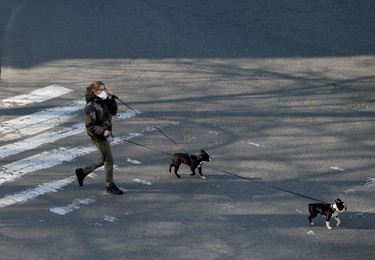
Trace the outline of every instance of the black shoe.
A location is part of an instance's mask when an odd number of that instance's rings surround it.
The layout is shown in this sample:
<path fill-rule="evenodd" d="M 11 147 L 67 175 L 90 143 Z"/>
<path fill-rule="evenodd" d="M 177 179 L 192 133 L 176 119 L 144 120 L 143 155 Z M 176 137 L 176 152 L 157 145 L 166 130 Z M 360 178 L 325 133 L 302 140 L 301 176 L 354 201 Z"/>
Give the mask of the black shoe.
<path fill-rule="evenodd" d="M 80 187 L 81 186 L 82 188 L 83 184 L 83 181 L 85 177 L 85 175 L 82 168 L 79 168 L 75 170 L 76 176 L 77 176 L 77 180 Z"/>
<path fill-rule="evenodd" d="M 114 183 L 109 184 L 106 188 L 106 192 L 112 194 L 118 195 L 122 195 L 124 192 L 117 187 Z"/>

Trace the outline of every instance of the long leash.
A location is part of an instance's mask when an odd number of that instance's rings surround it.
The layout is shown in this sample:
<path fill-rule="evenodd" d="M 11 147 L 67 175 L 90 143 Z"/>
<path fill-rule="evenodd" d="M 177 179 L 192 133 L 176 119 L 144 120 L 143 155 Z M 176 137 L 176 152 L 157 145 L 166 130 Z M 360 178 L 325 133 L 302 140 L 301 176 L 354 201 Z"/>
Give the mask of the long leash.
<path fill-rule="evenodd" d="M 141 144 L 128 140 L 124 140 L 124 141 L 132 144 L 135 145 L 148 149 L 154 151 L 165 154 L 171 156 L 173 156 L 173 154 L 159 150 L 155 149 L 145 145 Z"/>
<path fill-rule="evenodd" d="M 257 181 L 251 178 L 242 176 L 228 171 L 223 170 L 210 166 L 208 166 L 215 170 L 219 171 L 225 174 L 229 175 L 249 181 L 250 181 L 256 184 L 272 188 L 276 190 L 282 191 L 288 193 L 308 199 L 313 200 L 319 202 L 326 203 L 328 203 L 321 200 L 307 196 L 303 194 L 292 191 L 286 189 L 280 188 L 276 186 L 262 182 Z M 118 100 L 132 111 L 139 116 L 158 131 L 174 144 L 180 146 L 177 143 L 164 132 L 159 128 L 157 127 L 144 117 L 137 111 L 127 104 L 120 99 L 116 95 L 112 95 L 112 97 Z M 148 146 L 137 143 L 129 140 L 124 140 L 127 142 L 147 149 L 161 153 L 171 156 L 173 156 L 172 154 L 152 148 Z M 184 152 L 189 153 L 187 152 L 183 149 Z"/>
<path fill-rule="evenodd" d="M 245 180 L 250 181 L 256 184 L 269 187 L 274 189 L 292 194 L 298 196 L 312 200 L 328 204 L 327 202 L 314 198 L 292 191 L 277 187 L 273 185 L 262 182 L 255 180 L 252 178 L 246 177 L 230 172 L 226 171 L 210 166 L 209 167 L 213 169 L 229 175 L 237 177 Z"/>
<path fill-rule="evenodd" d="M 163 135 L 174 144 L 178 146 L 181 146 L 177 143 L 164 132 L 158 127 L 157 126 L 153 124 L 137 111 L 134 109 L 129 105 L 122 101 L 118 96 L 114 95 L 111 96 L 116 99 L 121 102 L 121 103 L 127 107 L 137 115 L 139 116 L 150 125 Z M 183 148 L 182 150 L 187 153 Z"/>

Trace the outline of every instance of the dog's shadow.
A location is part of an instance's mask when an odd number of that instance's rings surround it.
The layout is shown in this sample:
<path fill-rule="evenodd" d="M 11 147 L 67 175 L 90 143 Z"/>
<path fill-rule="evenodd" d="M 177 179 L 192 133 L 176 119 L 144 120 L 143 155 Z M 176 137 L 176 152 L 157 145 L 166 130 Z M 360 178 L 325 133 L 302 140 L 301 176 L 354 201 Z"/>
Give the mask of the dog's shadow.
<path fill-rule="evenodd" d="M 326 229 L 324 217 L 320 215 L 316 217 L 315 225 L 311 226 L 307 218 L 308 214 L 306 211 L 306 214 L 298 214 L 260 215 L 225 215 L 229 220 L 234 222 L 241 223 L 246 227 L 250 229 L 261 228 L 277 227 L 282 228 L 298 228 L 305 227 L 312 230 Z M 375 230 L 375 213 L 353 212 L 344 212 L 339 215 L 341 222 L 340 227 L 335 227 L 336 223 L 332 218 L 330 222 L 333 230 L 337 229 L 370 230 Z"/>
<path fill-rule="evenodd" d="M 348 229 L 369 230 L 375 230 L 375 213 L 369 212 L 352 212 L 348 211 L 342 213 L 342 217 L 340 219 L 342 220 L 341 223 L 340 227 L 343 228 Z"/>
<path fill-rule="evenodd" d="M 341 222 L 339 227 L 335 227 L 336 223 L 332 218 L 331 221 L 331 226 L 332 226 L 334 230 L 335 228 L 342 229 L 365 230 L 375 230 L 375 213 L 367 212 L 357 212 L 349 210 L 345 212 L 341 212 L 338 216 L 340 218 Z M 316 216 L 315 226 L 319 226 L 320 224 L 325 227 L 325 222 L 323 216 Z M 321 219 L 317 220 L 320 217 Z"/>

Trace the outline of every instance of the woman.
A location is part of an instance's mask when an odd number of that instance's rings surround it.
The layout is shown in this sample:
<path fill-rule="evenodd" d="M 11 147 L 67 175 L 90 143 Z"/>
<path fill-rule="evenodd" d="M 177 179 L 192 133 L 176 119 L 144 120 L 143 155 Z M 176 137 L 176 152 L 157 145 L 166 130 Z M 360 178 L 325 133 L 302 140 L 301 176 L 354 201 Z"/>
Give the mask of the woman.
<path fill-rule="evenodd" d="M 112 96 L 112 92 L 107 90 L 104 83 L 101 81 L 95 81 L 87 87 L 85 98 L 86 98 L 85 117 L 85 124 L 87 132 L 91 139 L 98 149 L 101 154 L 101 157 L 91 164 L 83 168 L 79 168 L 75 170 L 79 186 L 83 186 L 83 181 L 86 176 L 97 168 L 104 165 L 106 186 L 106 193 L 121 195 L 124 192 L 116 186 L 113 180 L 113 166 L 114 162 L 112 152 L 110 147 L 110 143 L 106 138 L 112 138 L 112 116 L 116 115 L 118 108 L 115 100 Z"/>

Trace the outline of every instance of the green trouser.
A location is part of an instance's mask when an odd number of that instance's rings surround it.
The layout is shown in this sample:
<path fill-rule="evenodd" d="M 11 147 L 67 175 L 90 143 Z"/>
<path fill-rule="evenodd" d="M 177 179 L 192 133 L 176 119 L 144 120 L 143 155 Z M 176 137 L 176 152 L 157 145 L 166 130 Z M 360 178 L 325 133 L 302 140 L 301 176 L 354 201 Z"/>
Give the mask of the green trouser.
<path fill-rule="evenodd" d="M 114 161 L 112 153 L 110 146 L 110 143 L 106 140 L 94 140 L 92 139 L 93 142 L 97 147 L 101 154 L 101 157 L 98 159 L 93 163 L 87 166 L 83 169 L 83 172 L 86 176 L 96 169 L 104 165 L 106 185 L 107 183 L 107 185 L 114 182 L 113 179 L 113 167 Z"/>

